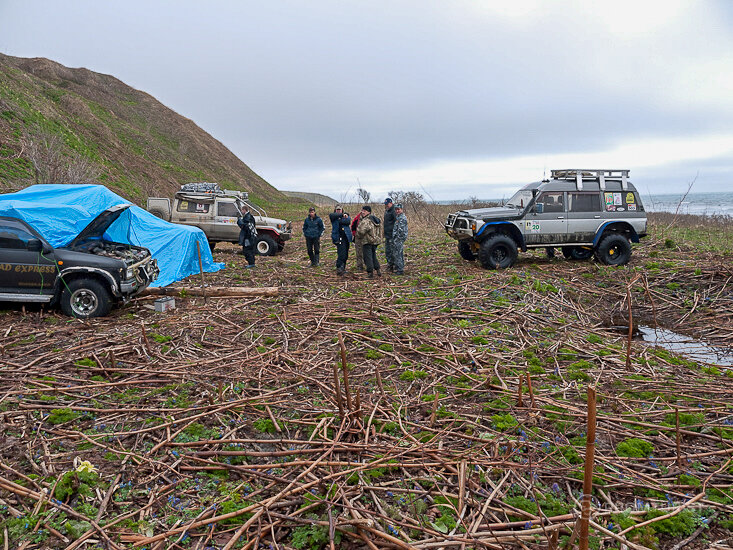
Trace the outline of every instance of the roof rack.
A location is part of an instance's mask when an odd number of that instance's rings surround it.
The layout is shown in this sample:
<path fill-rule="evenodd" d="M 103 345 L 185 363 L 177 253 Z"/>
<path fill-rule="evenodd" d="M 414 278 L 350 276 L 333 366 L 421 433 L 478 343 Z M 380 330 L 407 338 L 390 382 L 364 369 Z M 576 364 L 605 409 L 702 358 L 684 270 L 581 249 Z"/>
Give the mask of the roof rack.
<path fill-rule="evenodd" d="M 561 170 L 551 170 L 552 179 L 575 180 L 577 189 L 583 189 L 583 181 L 598 181 L 601 190 L 606 189 L 605 180 L 621 180 L 621 185 L 623 190 L 627 190 L 628 186 L 629 170 L 588 169 L 565 169 Z"/>

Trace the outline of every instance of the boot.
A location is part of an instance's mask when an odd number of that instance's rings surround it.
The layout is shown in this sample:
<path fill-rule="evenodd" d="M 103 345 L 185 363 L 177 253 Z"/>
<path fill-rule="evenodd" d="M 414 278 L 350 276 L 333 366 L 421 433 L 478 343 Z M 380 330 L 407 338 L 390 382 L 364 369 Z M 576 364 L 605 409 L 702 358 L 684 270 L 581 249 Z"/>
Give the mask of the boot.
<path fill-rule="evenodd" d="M 320 260 L 320 254 L 315 254 L 315 259 L 314 266 L 317 267 L 319 266 Z"/>
<path fill-rule="evenodd" d="M 381 277 L 382 276 L 380 268 L 377 268 L 376 271 L 377 277 Z"/>
<path fill-rule="evenodd" d="M 373 279 L 374 276 L 372 271 L 368 271 L 367 276 L 367 278 L 372 279 Z"/>

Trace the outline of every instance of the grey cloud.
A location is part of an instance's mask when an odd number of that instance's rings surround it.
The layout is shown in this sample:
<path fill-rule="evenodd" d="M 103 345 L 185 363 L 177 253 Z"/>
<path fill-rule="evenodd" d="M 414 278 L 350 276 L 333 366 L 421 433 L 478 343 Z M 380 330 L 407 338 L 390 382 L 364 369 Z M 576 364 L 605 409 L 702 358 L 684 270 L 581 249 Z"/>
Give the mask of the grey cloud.
<path fill-rule="evenodd" d="M 342 2 L 171 2 L 127 2 L 124 9 L 106 2 L 4 3 L 0 8 L 0 49 L 12 55 L 45 56 L 63 63 L 109 73 L 152 95 L 209 131 L 276 186 L 301 174 L 316 174 L 332 170 L 370 171 L 409 168 L 432 163 L 602 151 L 631 140 L 693 136 L 729 132 L 733 125 L 733 101 L 721 91 L 720 99 L 688 69 L 712 60 L 726 64 L 726 52 L 733 51 L 730 3 L 710 2 L 708 12 L 672 22 L 668 28 L 629 35 L 611 33 L 581 2 L 570 2 L 560 11 L 540 2 L 543 15 L 507 20 L 481 8 L 482 2 L 413 1 L 374 3 Z M 662 182 L 679 167 L 669 165 L 652 172 L 652 180 Z M 721 179 L 725 161 L 709 161 Z"/>

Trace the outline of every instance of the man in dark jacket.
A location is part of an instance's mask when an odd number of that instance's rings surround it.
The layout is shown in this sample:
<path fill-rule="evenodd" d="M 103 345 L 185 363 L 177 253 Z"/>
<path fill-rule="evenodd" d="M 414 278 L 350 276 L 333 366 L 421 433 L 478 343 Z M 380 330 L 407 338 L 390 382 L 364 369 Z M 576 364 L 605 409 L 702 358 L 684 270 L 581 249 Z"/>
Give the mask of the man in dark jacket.
<path fill-rule="evenodd" d="M 395 209 L 391 198 L 387 197 L 384 202 L 385 207 L 385 211 L 383 223 L 385 242 L 385 253 L 388 271 L 394 271 L 393 246 L 393 230 L 396 217 Z"/>
<path fill-rule="evenodd" d="M 250 212 L 247 206 L 243 206 L 244 215 L 238 218 L 237 223 L 240 228 L 239 243 L 242 247 L 244 255 L 248 263 L 247 268 L 255 268 L 255 248 L 257 237 L 257 232 L 254 218 Z"/>
<path fill-rule="evenodd" d="M 350 227 L 351 220 L 348 213 L 343 212 L 342 207 L 337 205 L 334 210 L 329 216 L 332 226 L 332 241 L 337 247 L 337 259 L 336 263 L 337 271 L 337 275 L 342 276 L 345 274 L 348 257 L 350 243 L 353 239 Z"/>
<path fill-rule="evenodd" d="M 317 215 L 314 207 L 311 207 L 303 225 L 303 231 L 306 241 L 308 255 L 311 263 L 311 267 L 315 267 L 319 265 L 320 257 L 320 238 L 324 231 L 324 225 L 322 219 Z"/>

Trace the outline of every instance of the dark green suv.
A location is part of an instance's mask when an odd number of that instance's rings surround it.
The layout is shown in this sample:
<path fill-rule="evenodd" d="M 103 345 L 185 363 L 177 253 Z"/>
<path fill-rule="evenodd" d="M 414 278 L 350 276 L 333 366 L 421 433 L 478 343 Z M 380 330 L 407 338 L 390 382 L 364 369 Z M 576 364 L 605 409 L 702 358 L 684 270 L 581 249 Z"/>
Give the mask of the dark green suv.
<path fill-rule="evenodd" d="M 103 238 L 104 232 L 130 205 L 122 204 L 105 210 L 69 243 L 63 247 L 53 248 L 36 230 L 23 220 L 10 217 L 0 217 L 0 301 L 59 304 L 65 314 L 82 319 L 107 315 L 114 303 L 128 300 L 144 289 L 158 277 L 159 269 L 148 248 L 108 241 Z"/>

